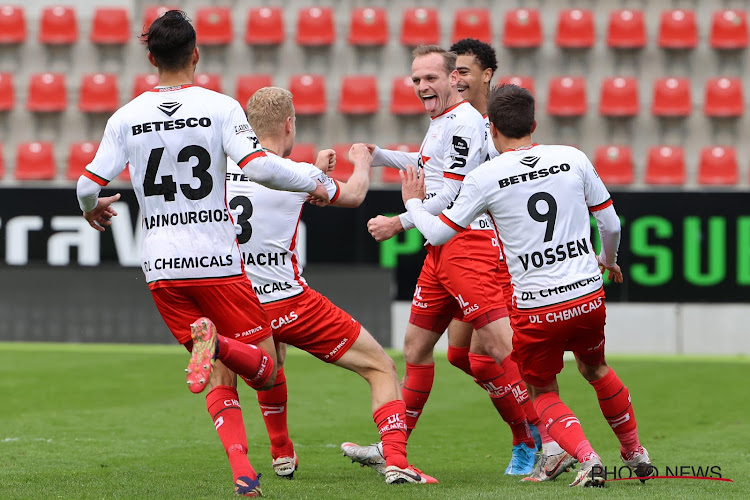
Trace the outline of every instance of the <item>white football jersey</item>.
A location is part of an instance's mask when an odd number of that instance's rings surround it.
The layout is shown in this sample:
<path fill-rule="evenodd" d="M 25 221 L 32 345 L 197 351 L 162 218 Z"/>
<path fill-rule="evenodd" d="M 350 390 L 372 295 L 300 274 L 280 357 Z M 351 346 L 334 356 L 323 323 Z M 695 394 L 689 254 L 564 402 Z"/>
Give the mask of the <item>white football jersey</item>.
<path fill-rule="evenodd" d="M 602 286 L 602 277 L 590 240 L 589 211 L 600 210 L 612 204 L 609 193 L 585 154 L 574 147 L 553 145 L 534 145 L 527 148 L 507 151 L 468 174 L 464 182 L 461 195 L 452 206 L 440 215 L 441 220 L 456 230 L 462 230 L 480 213 L 488 211 L 496 225 L 513 283 L 516 304 L 521 309 L 537 308 L 562 303 L 596 291 Z"/>
<path fill-rule="evenodd" d="M 237 215 L 236 220 L 242 231 L 237 237 L 239 243 L 246 272 L 261 303 L 265 304 L 295 296 L 308 287 L 302 275 L 302 267 L 299 261 L 298 242 L 298 228 L 307 193 L 272 190 L 247 179 L 237 165 L 229 160 L 227 174 L 227 197 L 230 209 Z M 335 201 L 340 191 L 339 184 L 313 165 L 280 158 L 290 168 L 301 169 L 312 178 L 321 182 L 327 189 L 331 202 Z"/>
<path fill-rule="evenodd" d="M 497 150 L 492 139 L 490 131 L 490 121 L 487 115 L 483 116 L 485 122 L 486 138 L 488 150 L 488 154 L 486 159 L 489 160 L 494 158 L 500 154 Z"/>
<path fill-rule="evenodd" d="M 485 124 L 482 116 L 468 101 L 464 100 L 432 118 L 429 128 L 420 148 L 418 159 L 418 166 L 424 169 L 426 194 L 425 201 L 436 195 L 442 189 L 443 177 L 463 181 L 466 175 L 485 161 L 487 154 L 487 146 Z M 492 229 L 491 222 L 483 215 L 471 224 L 472 229 Z"/>
<path fill-rule="evenodd" d="M 243 275 L 243 268 L 232 219 L 226 204 L 225 185 L 227 155 L 243 166 L 253 158 L 264 155 L 239 103 L 230 97 L 196 86 L 184 86 L 156 88 L 137 97 L 110 116 L 97 154 L 83 175 L 104 186 L 129 164 L 130 176 L 142 212 L 142 266 L 150 287 L 177 285 L 186 280 L 200 279 L 209 284 L 211 279 Z"/>

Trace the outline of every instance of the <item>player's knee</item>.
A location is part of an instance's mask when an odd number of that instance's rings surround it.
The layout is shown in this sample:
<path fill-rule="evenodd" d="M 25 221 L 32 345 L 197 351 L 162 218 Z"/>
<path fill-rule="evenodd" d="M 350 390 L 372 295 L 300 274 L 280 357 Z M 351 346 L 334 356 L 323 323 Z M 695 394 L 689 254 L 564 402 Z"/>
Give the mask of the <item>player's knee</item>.
<path fill-rule="evenodd" d="M 593 365 L 588 365 L 583 362 L 577 358 L 576 360 L 578 369 L 582 376 L 589 382 L 593 382 L 602 378 L 608 373 L 610 368 L 604 360 L 599 364 Z"/>

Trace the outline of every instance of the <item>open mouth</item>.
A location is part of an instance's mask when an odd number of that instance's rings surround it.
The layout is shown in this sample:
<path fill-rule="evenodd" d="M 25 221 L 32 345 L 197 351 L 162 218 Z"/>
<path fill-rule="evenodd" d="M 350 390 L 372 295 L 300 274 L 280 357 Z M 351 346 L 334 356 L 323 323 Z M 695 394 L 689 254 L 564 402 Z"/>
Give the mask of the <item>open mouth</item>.
<path fill-rule="evenodd" d="M 457 89 L 459 93 L 463 93 L 464 91 L 468 89 L 468 87 L 467 85 L 463 85 L 459 84 L 457 87 Z"/>
<path fill-rule="evenodd" d="M 434 94 L 427 94 L 420 96 L 424 104 L 425 108 L 428 112 L 432 112 L 436 109 L 437 105 L 437 96 Z"/>

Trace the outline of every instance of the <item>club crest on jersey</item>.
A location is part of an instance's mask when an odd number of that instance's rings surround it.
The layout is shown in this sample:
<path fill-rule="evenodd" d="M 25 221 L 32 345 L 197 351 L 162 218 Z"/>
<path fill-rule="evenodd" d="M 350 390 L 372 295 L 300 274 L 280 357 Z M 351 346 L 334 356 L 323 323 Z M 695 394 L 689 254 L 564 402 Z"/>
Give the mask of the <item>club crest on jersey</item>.
<path fill-rule="evenodd" d="M 536 156 L 526 156 L 520 160 L 520 163 L 530 168 L 534 168 L 540 159 L 540 157 Z"/>
<path fill-rule="evenodd" d="M 182 103 L 174 102 L 169 102 L 163 103 L 156 107 L 170 117 L 182 106 Z"/>

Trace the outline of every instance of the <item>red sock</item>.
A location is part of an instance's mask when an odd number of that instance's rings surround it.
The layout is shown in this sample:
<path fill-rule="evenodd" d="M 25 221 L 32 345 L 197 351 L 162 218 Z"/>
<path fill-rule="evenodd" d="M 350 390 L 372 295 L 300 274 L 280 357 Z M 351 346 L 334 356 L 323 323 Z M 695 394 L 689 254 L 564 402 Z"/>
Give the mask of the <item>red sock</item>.
<path fill-rule="evenodd" d="M 533 403 L 542 423 L 546 426 L 549 434 L 563 449 L 581 462 L 589 459 L 594 451 L 585 435 L 578 419 L 568 407 L 560 399 L 558 394 L 554 392 L 546 392 L 537 397 Z"/>
<path fill-rule="evenodd" d="M 405 420 L 406 408 L 404 401 L 400 400 L 394 400 L 385 404 L 373 412 L 373 419 L 376 424 L 381 437 L 383 448 L 383 454 L 386 460 L 386 466 L 394 465 L 401 468 L 408 468 L 408 461 L 406 457 L 407 429 Z"/>
<path fill-rule="evenodd" d="M 637 430 L 637 424 L 631 402 L 631 397 L 628 390 L 611 367 L 607 374 L 602 378 L 591 383 L 596 392 L 602 413 L 614 432 L 621 444 L 621 450 L 623 454 L 638 449 L 640 445 Z"/>
<path fill-rule="evenodd" d="M 228 368 L 243 378 L 247 384 L 256 389 L 262 387 L 271 378 L 274 368 L 273 360 L 267 352 L 261 348 L 251 344 L 245 344 L 223 336 L 218 336 L 218 359 Z"/>
<path fill-rule="evenodd" d="M 275 385 L 270 389 L 266 391 L 257 391 L 257 398 L 270 441 L 271 454 L 273 459 L 283 456 L 293 457 L 294 449 L 293 444 L 289 438 L 287 420 L 287 386 L 283 365 L 277 372 Z"/>
<path fill-rule="evenodd" d="M 507 376 L 512 381 L 512 391 L 518 403 L 523 410 L 529 423 L 539 427 L 539 418 L 530 400 L 528 392 L 525 384 L 522 380 L 517 364 L 508 355 L 502 362 L 501 367 L 505 372 Z"/>
<path fill-rule="evenodd" d="M 477 384 L 487 391 L 493 404 L 504 421 L 510 426 L 513 436 L 513 446 L 524 442 L 531 448 L 535 448 L 534 440 L 530 432 L 525 414 L 515 397 L 512 390 L 512 380 L 504 370 L 496 362 L 491 356 L 469 353 L 472 371 L 475 375 Z"/>
<path fill-rule="evenodd" d="M 434 381 L 434 363 L 426 365 L 419 365 L 407 363 L 405 375 L 402 390 L 402 395 L 406 408 L 406 417 L 407 437 L 413 431 L 427 401 Z"/>
<path fill-rule="evenodd" d="M 248 450 L 246 433 L 237 391 L 234 387 L 226 386 L 215 386 L 206 396 L 206 405 L 229 460 L 235 482 L 240 476 L 247 476 L 252 479 L 256 478 L 256 474 L 247 457 Z"/>
<path fill-rule="evenodd" d="M 471 368 L 469 357 L 469 347 L 455 347 L 448 345 L 447 358 L 452 365 L 460 369 L 470 376 L 474 377 Z"/>

